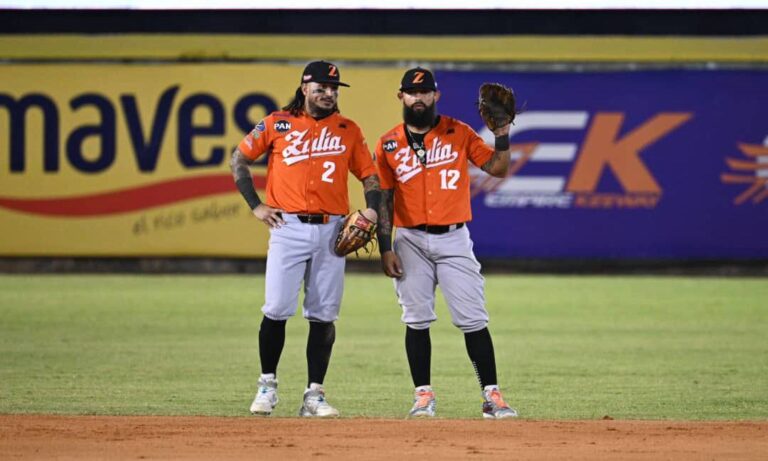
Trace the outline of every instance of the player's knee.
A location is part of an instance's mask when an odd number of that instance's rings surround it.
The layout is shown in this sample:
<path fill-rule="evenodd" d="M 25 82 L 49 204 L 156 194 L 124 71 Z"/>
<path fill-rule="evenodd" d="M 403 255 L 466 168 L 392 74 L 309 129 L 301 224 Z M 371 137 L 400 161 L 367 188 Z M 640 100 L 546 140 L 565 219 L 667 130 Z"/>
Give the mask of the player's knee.
<path fill-rule="evenodd" d="M 319 308 L 310 310 L 305 307 L 304 312 L 304 318 L 311 322 L 326 323 L 331 323 L 338 320 L 340 310 L 338 305 L 329 305 Z"/>
<path fill-rule="evenodd" d="M 405 322 L 408 327 L 415 330 L 423 330 L 428 329 L 433 321 L 434 320 L 425 320 L 423 321 L 407 321 Z"/>
<path fill-rule="evenodd" d="M 294 315 L 295 311 L 288 308 L 281 308 L 277 306 L 267 304 L 262 307 L 262 313 L 268 318 L 275 321 L 284 321 L 288 319 Z"/>
<path fill-rule="evenodd" d="M 458 328 L 464 333 L 471 333 L 482 330 L 487 327 L 488 323 L 487 319 L 479 319 L 479 320 L 467 322 L 464 322 L 460 324 L 454 322 L 454 325 Z"/>

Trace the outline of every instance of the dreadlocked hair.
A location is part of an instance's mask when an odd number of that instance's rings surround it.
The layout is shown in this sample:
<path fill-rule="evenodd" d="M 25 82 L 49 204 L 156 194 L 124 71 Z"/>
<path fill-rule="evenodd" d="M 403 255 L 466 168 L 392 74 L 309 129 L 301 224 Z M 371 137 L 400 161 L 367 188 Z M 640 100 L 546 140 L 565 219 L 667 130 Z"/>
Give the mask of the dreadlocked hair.
<path fill-rule="evenodd" d="M 293 100 L 287 105 L 282 108 L 283 110 L 288 111 L 294 116 L 298 116 L 304 109 L 305 99 L 301 86 L 299 86 L 296 91 Z"/>
<path fill-rule="evenodd" d="M 287 105 L 282 108 L 282 110 L 290 112 L 292 116 L 299 116 L 305 109 L 305 102 L 306 98 L 302 91 L 301 85 L 296 90 L 293 100 Z M 337 103 L 332 109 L 330 113 L 336 112 L 340 112 L 338 105 Z"/>

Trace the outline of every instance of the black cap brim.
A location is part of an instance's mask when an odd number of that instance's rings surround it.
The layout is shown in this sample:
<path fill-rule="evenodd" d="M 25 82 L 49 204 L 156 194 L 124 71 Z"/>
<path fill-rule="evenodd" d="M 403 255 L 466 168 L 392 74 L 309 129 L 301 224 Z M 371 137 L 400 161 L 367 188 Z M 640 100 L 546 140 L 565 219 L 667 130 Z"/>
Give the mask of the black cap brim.
<path fill-rule="evenodd" d="M 400 88 L 400 91 L 411 91 L 415 90 L 428 91 L 437 91 L 436 87 L 415 86 L 406 86 Z"/>
<path fill-rule="evenodd" d="M 332 84 L 345 87 L 350 87 L 350 85 L 342 82 L 330 80 L 317 80 L 313 79 L 309 81 L 304 83 L 314 82 L 317 83 Z"/>

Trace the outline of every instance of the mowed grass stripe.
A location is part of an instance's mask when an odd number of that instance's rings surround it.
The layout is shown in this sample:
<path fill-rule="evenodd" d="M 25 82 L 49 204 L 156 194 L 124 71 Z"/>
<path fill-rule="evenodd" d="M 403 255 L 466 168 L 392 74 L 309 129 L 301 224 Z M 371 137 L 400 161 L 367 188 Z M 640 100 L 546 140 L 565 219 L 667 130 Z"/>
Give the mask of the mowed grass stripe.
<path fill-rule="evenodd" d="M 494 275 L 487 277 L 487 299 L 501 383 L 507 398 L 526 419 L 590 419 L 608 416 L 624 419 L 768 419 L 768 282 L 763 279 L 658 277 L 586 277 Z M 262 276 L 133 276 L 115 275 L 13 276 L 0 276 L 0 413 L 246 416 L 259 371 L 257 340 L 264 281 Z M 403 417 L 411 403 L 412 387 L 404 352 L 402 324 L 391 281 L 383 276 L 349 274 L 335 348 L 326 383 L 329 399 L 347 417 Z M 438 297 L 438 318 L 432 332 L 433 354 L 432 384 L 437 391 L 439 416 L 449 418 L 479 418 L 480 395 L 460 332 L 452 326 L 444 300 Z M 279 371 L 281 401 L 275 416 L 295 416 L 306 381 L 305 343 L 308 324 L 299 315 L 288 322 L 288 336 Z"/>

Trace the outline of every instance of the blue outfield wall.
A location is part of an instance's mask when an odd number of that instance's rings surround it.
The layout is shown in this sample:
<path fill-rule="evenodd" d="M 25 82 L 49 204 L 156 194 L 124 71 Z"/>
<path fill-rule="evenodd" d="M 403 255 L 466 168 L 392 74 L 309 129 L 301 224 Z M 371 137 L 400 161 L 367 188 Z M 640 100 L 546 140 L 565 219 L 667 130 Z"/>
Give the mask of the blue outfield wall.
<path fill-rule="evenodd" d="M 511 176 L 498 181 L 473 168 L 473 221 L 470 225 L 477 255 L 484 258 L 673 259 L 768 259 L 768 70 L 648 70 L 644 71 L 557 72 L 487 72 L 437 71 L 436 77 L 443 94 L 439 104 L 440 112 L 466 121 L 491 142 L 492 136 L 484 129 L 475 107 L 476 90 L 483 81 L 500 82 L 514 88 L 523 111 L 514 124 L 511 140 L 513 147 Z"/>

